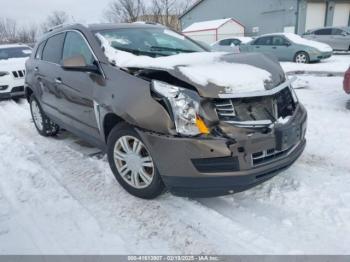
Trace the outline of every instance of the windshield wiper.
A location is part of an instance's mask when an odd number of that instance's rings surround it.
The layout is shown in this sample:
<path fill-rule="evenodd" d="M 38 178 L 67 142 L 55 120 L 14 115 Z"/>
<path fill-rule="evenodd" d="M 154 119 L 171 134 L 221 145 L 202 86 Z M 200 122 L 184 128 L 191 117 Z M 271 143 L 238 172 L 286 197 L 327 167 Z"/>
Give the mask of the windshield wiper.
<path fill-rule="evenodd" d="M 111 46 L 115 49 L 127 52 L 132 53 L 136 55 L 147 55 L 152 56 L 156 54 L 160 55 L 161 56 L 167 56 L 161 53 L 157 53 L 150 51 L 140 50 L 128 48 L 123 47 L 119 47 Z"/>
<path fill-rule="evenodd" d="M 177 48 L 173 48 L 158 46 L 151 46 L 150 49 L 156 51 L 173 51 L 177 52 L 190 53 L 197 52 L 194 50 L 189 50 Z"/>

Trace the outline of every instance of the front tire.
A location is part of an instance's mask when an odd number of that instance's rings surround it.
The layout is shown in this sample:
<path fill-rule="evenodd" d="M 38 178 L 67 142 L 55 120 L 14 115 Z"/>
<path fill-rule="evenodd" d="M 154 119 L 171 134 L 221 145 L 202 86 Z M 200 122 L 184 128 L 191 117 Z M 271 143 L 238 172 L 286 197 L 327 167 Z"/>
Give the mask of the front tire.
<path fill-rule="evenodd" d="M 297 63 L 301 63 L 306 64 L 310 63 L 310 57 L 308 53 L 301 51 L 303 52 L 300 52 L 296 53 L 295 57 L 294 58 L 294 62 Z"/>
<path fill-rule="evenodd" d="M 109 135 L 107 145 L 107 151 L 109 164 L 115 177 L 121 186 L 129 193 L 137 197 L 145 199 L 153 199 L 163 193 L 165 187 L 155 163 L 149 151 L 134 128 L 124 123 L 118 123 L 113 129 Z"/>
<path fill-rule="evenodd" d="M 35 126 L 39 134 L 45 137 L 54 136 L 59 132 L 59 126 L 51 121 L 45 114 L 40 105 L 38 101 L 33 94 L 30 98 L 30 106 L 32 118 Z"/>

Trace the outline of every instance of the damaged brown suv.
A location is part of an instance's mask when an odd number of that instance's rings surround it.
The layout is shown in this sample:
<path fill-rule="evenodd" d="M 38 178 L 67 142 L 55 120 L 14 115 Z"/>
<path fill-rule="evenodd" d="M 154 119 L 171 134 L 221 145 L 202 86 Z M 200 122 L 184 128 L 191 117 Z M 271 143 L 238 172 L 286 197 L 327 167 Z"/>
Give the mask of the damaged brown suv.
<path fill-rule="evenodd" d="M 306 110 L 299 101 L 278 62 L 262 54 L 237 54 L 208 52 L 204 47 L 182 35 L 162 26 L 138 23 L 134 24 L 75 25 L 63 26 L 50 31 L 38 42 L 31 57 L 26 64 L 26 92 L 35 126 L 42 136 L 55 136 L 61 127 L 79 136 L 107 153 L 110 167 L 119 183 L 131 194 L 148 199 L 156 197 L 166 189 L 177 195 L 199 197 L 218 196 L 243 191 L 267 180 L 288 167 L 302 154 L 306 143 L 305 137 L 307 117 Z"/>

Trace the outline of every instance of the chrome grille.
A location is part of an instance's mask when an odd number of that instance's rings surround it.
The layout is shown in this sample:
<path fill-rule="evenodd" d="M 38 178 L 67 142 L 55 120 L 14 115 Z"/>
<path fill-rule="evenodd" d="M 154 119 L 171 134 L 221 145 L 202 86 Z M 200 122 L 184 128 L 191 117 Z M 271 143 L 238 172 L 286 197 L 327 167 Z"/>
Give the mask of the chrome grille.
<path fill-rule="evenodd" d="M 292 150 L 296 147 L 294 146 L 290 148 L 287 148 L 289 149 L 279 151 L 274 149 L 263 150 L 252 154 L 252 164 L 253 166 L 257 166 L 263 164 L 271 162 L 274 160 L 278 159 L 286 155 Z"/>
<path fill-rule="evenodd" d="M 18 70 L 16 71 L 12 71 L 12 73 L 13 77 L 17 79 L 18 78 L 24 78 L 25 76 L 25 70 Z"/>

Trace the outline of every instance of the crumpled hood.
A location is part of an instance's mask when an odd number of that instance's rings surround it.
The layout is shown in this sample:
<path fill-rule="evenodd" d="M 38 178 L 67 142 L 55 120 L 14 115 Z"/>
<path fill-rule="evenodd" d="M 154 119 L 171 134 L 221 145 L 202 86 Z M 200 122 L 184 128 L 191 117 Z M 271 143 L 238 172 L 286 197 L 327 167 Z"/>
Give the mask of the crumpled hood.
<path fill-rule="evenodd" d="M 184 65 L 180 65 L 170 69 L 160 69 L 166 71 L 175 77 L 190 84 L 195 87 L 201 96 L 214 98 L 227 97 L 238 95 L 247 94 L 258 92 L 261 94 L 264 90 L 270 90 L 278 86 L 285 81 L 285 74 L 279 63 L 268 56 L 257 53 L 250 53 L 246 54 L 224 54 L 216 61 L 208 64 Z"/>
<path fill-rule="evenodd" d="M 101 41 L 104 52 L 109 61 L 119 67 L 124 68 L 150 69 L 154 70 L 165 71 L 177 78 L 188 83 L 196 88 L 199 94 L 204 97 L 210 97 L 215 98 L 243 93 L 261 92 L 272 89 L 285 81 L 285 75 L 279 63 L 266 55 L 250 53 L 240 54 L 235 54 L 220 52 L 204 52 L 181 54 L 165 57 L 154 58 L 146 56 L 137 56 L 131 53 L 114 49 L 106 38 L 98 34 L 97 36 Z"/>

